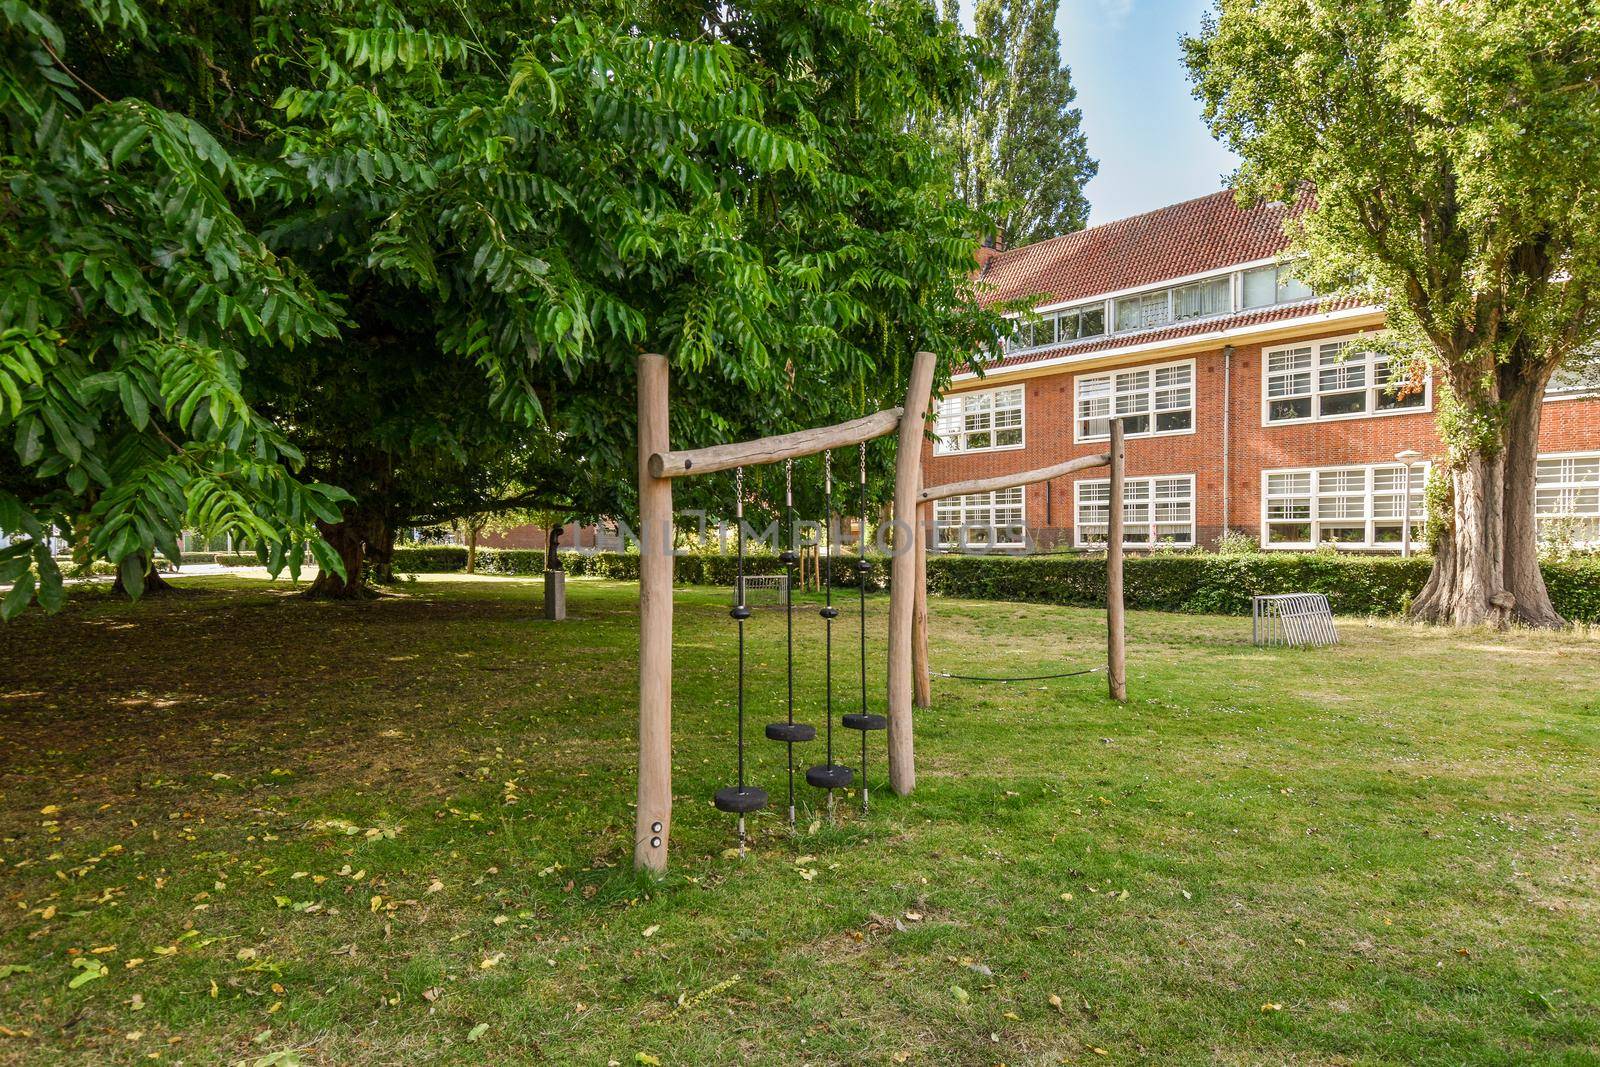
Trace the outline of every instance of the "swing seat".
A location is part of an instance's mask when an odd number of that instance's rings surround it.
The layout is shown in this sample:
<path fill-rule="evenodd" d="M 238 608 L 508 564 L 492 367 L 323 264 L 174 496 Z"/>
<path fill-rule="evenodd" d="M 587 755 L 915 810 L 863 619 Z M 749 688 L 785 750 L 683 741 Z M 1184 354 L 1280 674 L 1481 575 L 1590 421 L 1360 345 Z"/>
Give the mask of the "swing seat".
<path fill-rule="evenodd" d="M 854 775 L 852 768 L 836 765 L 818 765 L 808 769 L 806 773 L 806 781 L 814 787 L 825 789 L 846 788 L 852 784 Z"/>
<path fill-rule="evenodd" d="M 888 721 L 886 717 L 878 714 L 856 713 L 846 713 L 842 719 L 842 725 L 848 729 L 864 731 L 875 731 L 886 730 L 888 726 Z"/>
<path fill-rule="evenodd" d="M 725 812 L 743 815 L 763 809 L 767 803 L 767 792 L 759 788 L 750 786 L 731 786 L 717 791 L 714 796 L 714 804 L 717 809 Z"/>
<path fill-rule="evenodd" d="M 769 739 L 790 744 L 808 742 L 814 740 L 816 736 L 816 730 L 814 726 L 801 723 L 779 722 L 768 724 L 765 728 L 765 736 Z"/>
<path fill-rule="evenodd" d="M 831 620 L 838 617 L 839 613 L 838 609 L 831 606 L 823 607 L 819 612 L 820 616 L 825 619 Z"/>

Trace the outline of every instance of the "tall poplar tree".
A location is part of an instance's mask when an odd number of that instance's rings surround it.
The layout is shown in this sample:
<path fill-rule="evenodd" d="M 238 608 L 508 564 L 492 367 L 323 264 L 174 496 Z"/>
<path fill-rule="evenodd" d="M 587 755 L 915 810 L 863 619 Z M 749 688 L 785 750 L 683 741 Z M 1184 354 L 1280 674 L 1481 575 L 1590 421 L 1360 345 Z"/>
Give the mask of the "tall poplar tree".
<path fill-rule="evenodd" d="M 970 207 L 996 206 L 1001 238 L 1008 246 L 1029 243 L 1084 228 L 1090 209 L 1083 187 L 1097 174 L 1098 163 L 1090 157 L 1069 67 L 1061 60 L 1059 36 L 1055 27 L 1060 0 L 978 0 L 974 12 L 974 35 L 988 46 L 990 63 L 985 67 L 979 92 L 963 108 L 949 115 L 943 132 L 955 159 L 957 195 Z M 956 0 L 945 0 L 945 19 L 954 21 L 958 16 Z"/>

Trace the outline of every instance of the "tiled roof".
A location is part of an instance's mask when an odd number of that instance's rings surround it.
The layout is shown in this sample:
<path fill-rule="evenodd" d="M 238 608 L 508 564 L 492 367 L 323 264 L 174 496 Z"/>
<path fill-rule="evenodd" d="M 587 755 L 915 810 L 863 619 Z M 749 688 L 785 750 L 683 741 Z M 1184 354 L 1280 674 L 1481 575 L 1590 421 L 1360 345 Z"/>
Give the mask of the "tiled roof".
<path fill-rule="evenodd" d="M 1188 337 L 1282 321 L 1322 312 L 1342 311 L 1364 306 L 1361 300 L 1353 298 L 1339 298 L 1327 301 L 1315 299 L 1193 320 L 1143 331 L 1088 338 L 1011 354 L 999 360 L 982 364 L 986 374 L 1010 368 L 1066 356 L 1077 356 L 1126 347 L 1175 341 Z"/>
<path fill-rule="evenodd" d="M 989 257 L 978 273 L 981 301 L 986 304 L 1026 297 L 1040 297 L 1039 303 L 1061 303 L 1148 285 L 1277 255 L 1287 245 L 1282 223 L 1305 208 L 1307 196 L 1290 205 L 1276 202 L 1240 209 L 1230 189 L 1205 197 L 1005 251 Z"/>

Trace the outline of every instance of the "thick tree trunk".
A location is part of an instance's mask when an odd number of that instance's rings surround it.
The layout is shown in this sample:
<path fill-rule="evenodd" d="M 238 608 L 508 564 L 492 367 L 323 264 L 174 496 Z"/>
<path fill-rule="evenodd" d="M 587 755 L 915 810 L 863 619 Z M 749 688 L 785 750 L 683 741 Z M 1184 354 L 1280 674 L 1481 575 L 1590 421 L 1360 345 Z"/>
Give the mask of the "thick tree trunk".
<path fill-rule="evenodd" d="M 381 585 L 393 584 L 395 580 L 393 562 L 395 531 L 386 514 L 372 515 L 364 532 L 366 544 L 366 568 L 368 580 Z"/>
<path fill-rule="evenodd" d="M 1514 622 L 1537 627 L 1560 627 L 1565 623 L 1552 607 L 1539 567 L 1533 497 L 1543 379 L 1521 383 L 1505 400 L 1502 436 L 1494 451 L 1473 453 L 1451 470 L 1453 522 L 1437 544 L 1433 573 L 1413 604 L 1412 615 L 1426 621 L 1448 624 L 1506 626 Z"/>
<path fill-rule="evenodd" d="M 147 563 L 144 578 L 143 590 L 141 596 L 159 595 L 165 593 L 171 592 L 175 589 L 162 575 L 156 568 L 155 564 L 152 560 Z M 113 592 L 120 596 L 128 596 L 128 592 L 119 571 L 114 581 Z"/>
<path fill-rule="evenodd" d="M 331 570 L 322 569 L 304 595 L 309 598 L 348 600 L 369 598 L 374 595 L 365 580 L 366 542 L 360 530 L 360 523 L 352 518 L 336 524 L 328 524 L 318 521 L 317 526 L 323 537 L 338 554 L 346 572 L 343 578 Z"/>
<path fill-rule="evenodd" d="M 469 522 L 466 527 L 467 533 L 467 554 L 465 568 L 465 574 L 475 574 L 476 557 L 479 533 L 479 527 Z"/>

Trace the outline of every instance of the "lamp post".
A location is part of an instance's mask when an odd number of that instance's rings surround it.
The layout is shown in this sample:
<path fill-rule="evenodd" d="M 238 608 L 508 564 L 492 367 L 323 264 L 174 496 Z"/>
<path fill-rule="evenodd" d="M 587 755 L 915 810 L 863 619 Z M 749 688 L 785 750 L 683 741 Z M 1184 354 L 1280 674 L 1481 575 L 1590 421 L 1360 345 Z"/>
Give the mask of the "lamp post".
<path fill-rule="evenodd" d="M 1405 472 L 1402 508 L 1402 527 L 1401 552 L 1402 558 L 1408 558 L 1411 553 L 1411 518 L 1412 472 L 1416 462 L 1424 454 L 1414 449 L 1405 449 L 1395 453 L 1395 459 L 1404 465 Z"/>

